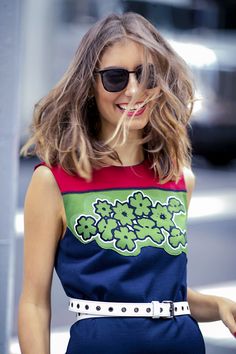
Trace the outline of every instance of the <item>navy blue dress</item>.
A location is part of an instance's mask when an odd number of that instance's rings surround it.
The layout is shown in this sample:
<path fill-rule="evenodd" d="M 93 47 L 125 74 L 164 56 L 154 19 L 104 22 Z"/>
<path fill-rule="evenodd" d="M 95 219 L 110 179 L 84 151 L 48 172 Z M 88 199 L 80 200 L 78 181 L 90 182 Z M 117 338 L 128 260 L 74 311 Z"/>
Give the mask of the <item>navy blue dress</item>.
<path fill-rule="evenodd" d="M 93 172 L 92 182 L 88 182 L 77 176 L 71 176 L 58 166 L 51 168 L 62 194 L 67 218 L 67 231 L 58 246 L 55 263 L 55 268 L 68 297 L 91 300 L 121 302 L 145 302 L 169 300 L 176 301 L 186 301 L 187 291 L 186 279 L 187 251 L 186 226 L 187 208 L 186 190 L 183 177 L 177 182 L 159 183 L 146 161 L 138 165 L 130 167 L 105 167 Z M 84 319 L 73 324 L 70 331 L 70 338 L 66 354 L 205 354 L 204 342 L 197 323 L 190 315 L 183 315 L 169 319 L 105 317 Z"/>

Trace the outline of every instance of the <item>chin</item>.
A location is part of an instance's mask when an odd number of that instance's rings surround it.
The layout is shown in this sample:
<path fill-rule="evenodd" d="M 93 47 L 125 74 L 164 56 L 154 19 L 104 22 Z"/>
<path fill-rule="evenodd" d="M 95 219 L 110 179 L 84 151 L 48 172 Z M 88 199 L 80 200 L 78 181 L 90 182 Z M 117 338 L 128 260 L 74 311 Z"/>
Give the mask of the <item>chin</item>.
<path fill-rule="evenodd" d="M 148 123 L 148 119 L 146 118 L 145 120 L 144 118 L 142 119 L 139 117 L 135 118 L 134 116 L 133 121 L 127 123 L 127 127 L 128 126 L 130 130 L 134 130 L 139 129 L 137 130 L 144 129 Z"/>

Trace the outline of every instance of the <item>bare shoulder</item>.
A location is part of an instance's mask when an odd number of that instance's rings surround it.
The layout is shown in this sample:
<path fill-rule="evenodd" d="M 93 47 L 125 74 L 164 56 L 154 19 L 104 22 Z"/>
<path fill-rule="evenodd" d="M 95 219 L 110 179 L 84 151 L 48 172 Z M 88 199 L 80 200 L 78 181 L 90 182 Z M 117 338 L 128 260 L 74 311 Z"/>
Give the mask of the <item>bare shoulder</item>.
<path fill-rule="evenodd" d="M 34 172 L 31 179 L 26 195 L 25 202 L 25 220 L 39 220 L 39 217 L 42 221 L 50 218 L 51 221 L 50 224 L 56 223 L 58 225 L 65 224 L 65 216 L 63 202 L 61 194 L 59 188 L 55 179 L 51 171 L 48 167 L 44 166 L 39 166 Z"/>
<path fill-rule="evenodd" d="M 29 187 L 30 190 L 38 195 L 39 195 L 42 191 L 45 198 L 56 198 L 56 199 L 60 198 L 60 192 L 58 186 L 54 177 L 51 171 L 48 167 L 44 166 L 39 166 L 33 173 Z"/>
<path fill-rule="evenodd" d="M 185 181 L 187 191 L 188 203 L 189 204 L 191 199 L 192 193 L 194 189 L 195 185 L 195 176 L 191 168 L 185 167 L 183 169 L 183 173 Z"/>
<path fill-rule="evenodd" d="M 45 188 L 47 186 L 54 187 L 52 186 L 57 187 L 57 185 L 54 177 L 51 171 L 47 166 L 41 165 L 36 168 L 32 176 L 32 180 L 31 181 L 35 183 L 40 185 L 44 185 Z"/>

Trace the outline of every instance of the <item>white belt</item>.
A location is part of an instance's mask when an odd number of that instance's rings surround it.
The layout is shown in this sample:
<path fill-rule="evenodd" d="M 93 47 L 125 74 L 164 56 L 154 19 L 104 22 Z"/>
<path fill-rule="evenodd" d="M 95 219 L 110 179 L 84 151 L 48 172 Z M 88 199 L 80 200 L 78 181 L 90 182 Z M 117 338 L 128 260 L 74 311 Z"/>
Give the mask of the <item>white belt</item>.
<path fill-rule="evenodd" d="M 157 301 L 153 301 L 150 303 L 134 303 L 112 302 L 106 302 L 86 300 L 77 299 L 69 298 L 69 311 L 77 312 L 78 319 L 82 319 L 92 317 L 103 317 L 107 316 L 112 317 L 151 317 L 155 319 L 162 318 L 173 318 L 174 316 L 185 315 L 189 315 L 190 313 L 188 302 L 185 301 L 181 302 L 163 301 L 161 302 Z"/>

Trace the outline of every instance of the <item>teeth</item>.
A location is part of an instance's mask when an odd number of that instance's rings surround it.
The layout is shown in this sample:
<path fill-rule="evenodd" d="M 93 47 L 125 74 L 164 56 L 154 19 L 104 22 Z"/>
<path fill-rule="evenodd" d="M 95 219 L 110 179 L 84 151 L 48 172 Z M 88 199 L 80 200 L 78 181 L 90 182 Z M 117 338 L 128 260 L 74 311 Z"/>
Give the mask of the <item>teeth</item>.
<path fill-rule="evenodd" d="M 130 111 L 135 111 L 140 109 L 144 107 L 143 103 L 139 103 L 141 104 L 136 104 L 132 107 L 128 110 Z M 127 110 L 128 105 L 117 105 L 123 110 Z"/>

